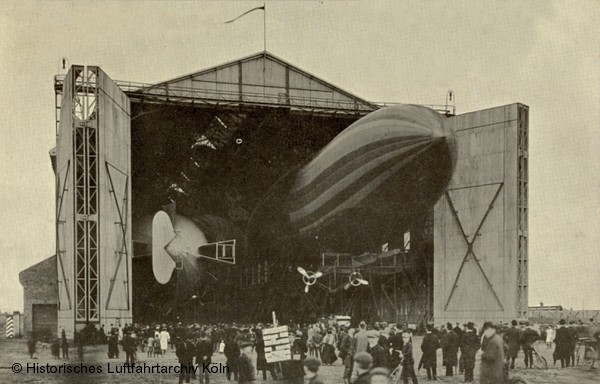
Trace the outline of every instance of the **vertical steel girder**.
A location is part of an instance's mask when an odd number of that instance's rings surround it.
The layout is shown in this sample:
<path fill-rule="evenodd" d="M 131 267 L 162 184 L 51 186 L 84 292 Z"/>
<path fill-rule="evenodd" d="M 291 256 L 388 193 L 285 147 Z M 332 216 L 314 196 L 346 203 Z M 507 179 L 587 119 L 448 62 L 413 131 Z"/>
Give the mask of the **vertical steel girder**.
<path fill-rule="evenodd" d="M 527 318 L 528 302 L 528 107 L 519 105 L 518 110 L 518 199 L 518 263 L 517 300 L 519 318 L 523 319 Z"/>
<path fill-rule="evenodd" d="M 458 216 L 458 212 L 455 207 L 450 195 L 448 191 L 445 192 L 446 199 L 461 231 L 461 233 L 467 245 L 467 250 L 465 256 L 464 256 L 450 293 L 446 302 L 444 310 L 447 311 L 450 302 L 457 287 L 457 284 L 468 257 L 471 254 L 494 296 L 503 311 L 504 308 L 494 288 L 479 261 L 473 251 L 473 245 L 485 221 L 501 191 L 504 184 L 500 182 L 498 188 L 483 217 L 476 230 L 471 241 L 469 241 L 468 237 Z"/>
<path fill-rule="evenodd" d="M 98 168 L 97 164 L 98 154 L 98 122 L 95 115 L 96 110 L 97 90 L 96 84 L 97 74 L 93 68 L 80 68 L 73 71 L 73 103 L 72 112 L 74 119 L 74 155 L 75 159 L 74 176 L 75 243 L 75 318 L 76 322 L 99 321 L 99 301 L 98 220 Z"/>

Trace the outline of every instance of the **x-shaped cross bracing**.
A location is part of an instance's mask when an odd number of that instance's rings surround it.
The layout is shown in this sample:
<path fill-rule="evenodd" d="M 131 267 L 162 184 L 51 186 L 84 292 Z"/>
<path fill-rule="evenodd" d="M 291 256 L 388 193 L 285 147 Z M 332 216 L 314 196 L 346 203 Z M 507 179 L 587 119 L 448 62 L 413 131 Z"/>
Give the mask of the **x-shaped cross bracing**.
<path fill-rule="evenodd" d="M 501 309 L 505 310 L 500 300 L 484 270 L 479 260 L 474 253 L 473 249 L 473 245 L 478 236 L 480 231 L 496 200 L 500 194 L 503 184 L 504 183 L 499 183 L 498 188 L 486 211 L 471 240 L 469 240 L 468 234 L 466 234 L 450 195 L 448 191 L 444 192 L 451 210 L 461 231 L 461 233 L 467 245 L 467 250 L 463 259 L 460 267 L 447 300 L 444 310 L 447 311 L 451 300 L 456 289 L 458 281 L 460 277 L 468 257 L 471 253 L 481 273 L 485 279 L 489 287 Z"/>

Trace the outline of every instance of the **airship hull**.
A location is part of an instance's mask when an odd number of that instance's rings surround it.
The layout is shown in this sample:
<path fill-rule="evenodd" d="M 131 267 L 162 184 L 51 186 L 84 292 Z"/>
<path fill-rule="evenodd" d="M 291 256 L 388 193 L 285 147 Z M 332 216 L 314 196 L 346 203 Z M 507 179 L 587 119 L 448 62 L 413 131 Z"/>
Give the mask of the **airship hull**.
<path fill-rule="evenodd" d="M 345 129 L 308 163 L 277 186 L 278 191 L 269 196 L 270 201 L 262 205 L 266 213 L 258 214 L 254 226 L 267 228 L 260 237 L 262 244 L 270 242 L 267 238 L 318 240 L 319 246 L 342 252 L 363 252 L 387 240 L 391 227 L 409 224 L 429 212 L 450 180 L 456 163 L 456 153 L 454 133 L 446 124 L 445 117 L 428 108 L 412 105 L 401 105 L 381 109 L 366 116 Z"/>

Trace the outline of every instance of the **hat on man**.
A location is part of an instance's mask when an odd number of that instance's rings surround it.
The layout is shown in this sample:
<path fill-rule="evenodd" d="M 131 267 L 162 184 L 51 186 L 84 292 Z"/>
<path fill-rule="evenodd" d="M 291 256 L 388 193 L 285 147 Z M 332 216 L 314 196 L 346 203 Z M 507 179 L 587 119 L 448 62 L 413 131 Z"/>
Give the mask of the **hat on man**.
<path fill-rule="evenodd" d="M 379 367 L 372 369 L 369 374 L 369 377 L 377 376 L 381 375 L 382 376 L 388 377 L 390 372 L 389 371 L 387 368 L 382 367 Z"/>
<path fill-rule="evenodd" d="M 242 343 L 241 341 L 240 348 L 251 347 L 253 346 L 252 342 L 248 341 L 243 341 Z"/>
<path fill-rule="evenodd" d="M 354 358 L 354 362 L 358 363 L 357 364 L 365 369 L 369 367 L 372 364 L 373 360 L 372 356 L 369 353 L 365 352 L 360 352 L 355 354 Z"/>
<path fill-rule="evenodd" d="M 484 323 L 482 328 L 485 332 L 485 330 L 491 328 L 495 328 L 494 324 L 492 322 L 488 321 Z"/>
<path fill-rule="evenodd" d="M 321 360 L 318 358 L 313 356 L 309 356 L 304 359 L 303 364 L 305 366 L 312 372 L 317 372 L 321 364 Z"/>

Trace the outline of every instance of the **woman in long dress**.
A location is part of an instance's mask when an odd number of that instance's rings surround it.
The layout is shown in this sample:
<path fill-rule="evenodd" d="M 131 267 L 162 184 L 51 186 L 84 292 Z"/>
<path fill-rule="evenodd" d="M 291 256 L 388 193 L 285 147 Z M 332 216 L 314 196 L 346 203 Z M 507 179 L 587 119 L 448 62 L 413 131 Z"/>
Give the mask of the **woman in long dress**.
<path fill-rule="evenodd" d="M 322 362 L 326 365 L 330 365 L 334 363 L 337 359 L 335 352 L 335 337 L 333 334 L 331 329 L 329 329 L 326 336 L 324 338 L 322 344 Z"/>
<path fill-rule="evenodd" d="M 168 344 L 170 340 L 170 335 L 168 331 L 167 331 L 165 327 L 163 327 L 162 330 L 159 335 L 161 354 L 164 356 L 168 347 Z"/>
<path fill-rule="evenodd" d="M 256 368 L 258 372 L 262 371 L 263 380 L 267 380 L 267 371 L 269 368 L 266 358 L 265 345 L 261 330 L 257 328 L 255 335 L 256 342 L 255 349 L 257 356 Z"/>

